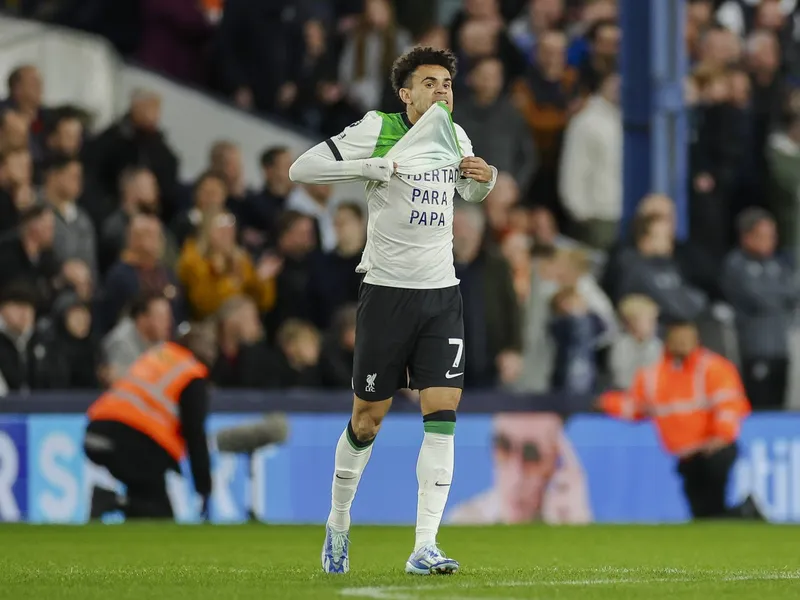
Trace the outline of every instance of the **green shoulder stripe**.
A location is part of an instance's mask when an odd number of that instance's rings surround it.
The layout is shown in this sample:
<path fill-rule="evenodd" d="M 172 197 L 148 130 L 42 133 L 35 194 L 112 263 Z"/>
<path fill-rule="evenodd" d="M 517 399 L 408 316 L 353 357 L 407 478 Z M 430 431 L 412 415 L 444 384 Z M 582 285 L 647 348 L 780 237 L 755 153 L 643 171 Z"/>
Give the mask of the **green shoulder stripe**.
<path fill-rule="evenodd" d="M 384 157 L 389 151 L 409 130 L 405 123 L 401 113 L 385 113 L 376 111 L 382 120 L 382 126 L 372 157 Z"/>

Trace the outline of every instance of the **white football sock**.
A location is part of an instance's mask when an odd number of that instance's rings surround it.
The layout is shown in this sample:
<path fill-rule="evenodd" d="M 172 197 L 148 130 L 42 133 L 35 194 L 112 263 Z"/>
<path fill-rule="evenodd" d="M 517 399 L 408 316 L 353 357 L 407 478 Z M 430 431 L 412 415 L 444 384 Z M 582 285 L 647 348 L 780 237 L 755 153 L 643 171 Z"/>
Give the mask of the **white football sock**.
<path fill-rule="evenodd" d="M 356 448 L 349 439 L 347 428 L 341 435 L 337 444 L 335 455 L 335 471 L 332 486 L 332 504 L 327 523 L 331 529 L 341 532 L 348 531 L 351 524 L 350 511 L 361 476 L 369 460 L 373 446 L 371 442 L 366 448 Z"/>
<path fill-rule="evenodd" d="M 427 545 L 436 543 L 436 538 L 448 497 L 454 469 L 454 434 L 434 433 L 425 431 L 424 437 L 417 464 L 417 475 L 419 487 L 416 532 L 415 551 Z"/>

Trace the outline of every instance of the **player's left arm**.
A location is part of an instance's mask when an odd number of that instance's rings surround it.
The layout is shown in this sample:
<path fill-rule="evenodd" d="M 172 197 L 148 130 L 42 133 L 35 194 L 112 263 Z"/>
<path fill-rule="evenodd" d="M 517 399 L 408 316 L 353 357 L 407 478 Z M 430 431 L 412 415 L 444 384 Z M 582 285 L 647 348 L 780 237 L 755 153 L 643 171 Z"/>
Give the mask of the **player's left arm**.
<path fill-rule="evenodd" d="M 487 164 L 484 159 L 474 156 L 471 142 L 465 131 L 459 125 L 455 124 L 456 132 L 464 157 L 460 165 L 461 178 L 456 185 L 457 192 L 466 201 L 475 203 L 483 201 L 494 187 L 498 172 L 496 168 Z"/>

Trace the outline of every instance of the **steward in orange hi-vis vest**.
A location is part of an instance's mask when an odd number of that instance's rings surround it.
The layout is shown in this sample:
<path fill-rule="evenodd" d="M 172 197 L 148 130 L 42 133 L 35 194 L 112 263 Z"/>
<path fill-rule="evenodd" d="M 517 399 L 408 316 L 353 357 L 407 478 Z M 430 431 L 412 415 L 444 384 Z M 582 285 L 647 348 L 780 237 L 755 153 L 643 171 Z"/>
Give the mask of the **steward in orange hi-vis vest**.
<path fill-rule="evenodd" d="M 111 492 L 96 489 L 92 503 L 92 517 L 98 517 L 109 510 L 121 507 L 128 518 L 172 518 L 173 512 L 166 490 L 165 474 L 169 471 L 180 473 L 179 463 L 188 453 L 196 490 L 203 499 L 206 511 L 211 490 L 210 461 L 204 423 L 208 412 L 208 366 L 213 360 L 213 349 L 217 345 L 211 326 L 195 325 L 185 332 L 179 343 L 169 342 L 157 345 L 140 356 L 122 377 L 118 380 L 91 405 L 87 413 L 89 420 L 84 447 L 89 460 L 105 468 L 127 488 L 127 498 L 120 504 L 111 500 L 116 498 Z"/>
<path fill-rule="evenodd" d="M 751 499 L 732 509 L 725 508 L 725 494 L 729 473 L 737 455 L 737 445 L 741 422 L 751 411 L 738 371 L 730 361 L 700 346 L 696 327 L 690 323 L 681 322 L 668 325 L 665 351 L 661 361 L 637 371 L 630 390 L 623 392 L 608 392 L 600 398 L 599 407 L 610 416 L 633 421 L 649 419 L 654 422 L 664 449 L 678 458 L 678 472 L 683 479 L 684 489 L 693 517 L 697 518 L 742 517 L 761 517 Z"/>
<path fill-rule="evenodd" d="M 207 378 L 208 369 L 194 357 L 189 350 L 170 341 L 156 346 L 143 354 L 120 379 L 91 406 L 87 414 L 91 421 L 113 421 L 124 424 L 148 436 L 166 451 L 177 462 L 185 457 L 185 441 L 181 430 L 180 411 L 180 396 L 192 380 Z"/>
<path fill-rule="evenodd" d="M 663 446 L 668 452 L 679 457 L 689 456 L 703 449 L 711 442 L 731 444 L 738 438 L 741 419 L 751 411 L 735 366 L 724 358 L 700 347 L 683 359 L 677 359 L 666 353 L 660 362 L 639 370 L 629 391 L 608 393 L 603 396 L 603 408 L 609 415 L 628 420 L 651 419 L 655 424 Z"/>

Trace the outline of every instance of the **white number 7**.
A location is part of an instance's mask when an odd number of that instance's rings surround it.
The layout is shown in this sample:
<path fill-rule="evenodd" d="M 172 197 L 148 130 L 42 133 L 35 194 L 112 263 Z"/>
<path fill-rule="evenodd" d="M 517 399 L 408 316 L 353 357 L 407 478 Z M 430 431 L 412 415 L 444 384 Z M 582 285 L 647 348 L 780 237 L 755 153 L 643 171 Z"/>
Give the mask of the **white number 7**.
<path fill-rule="evenodd" d="M 454 368 L 458 368 L 460 364 L 462 358 L 463 352 L 463 339 L 459 338 L 449 338 L 449 345 L 457 345 L 457 351 L 455 359 L 452 366 Z"/>

